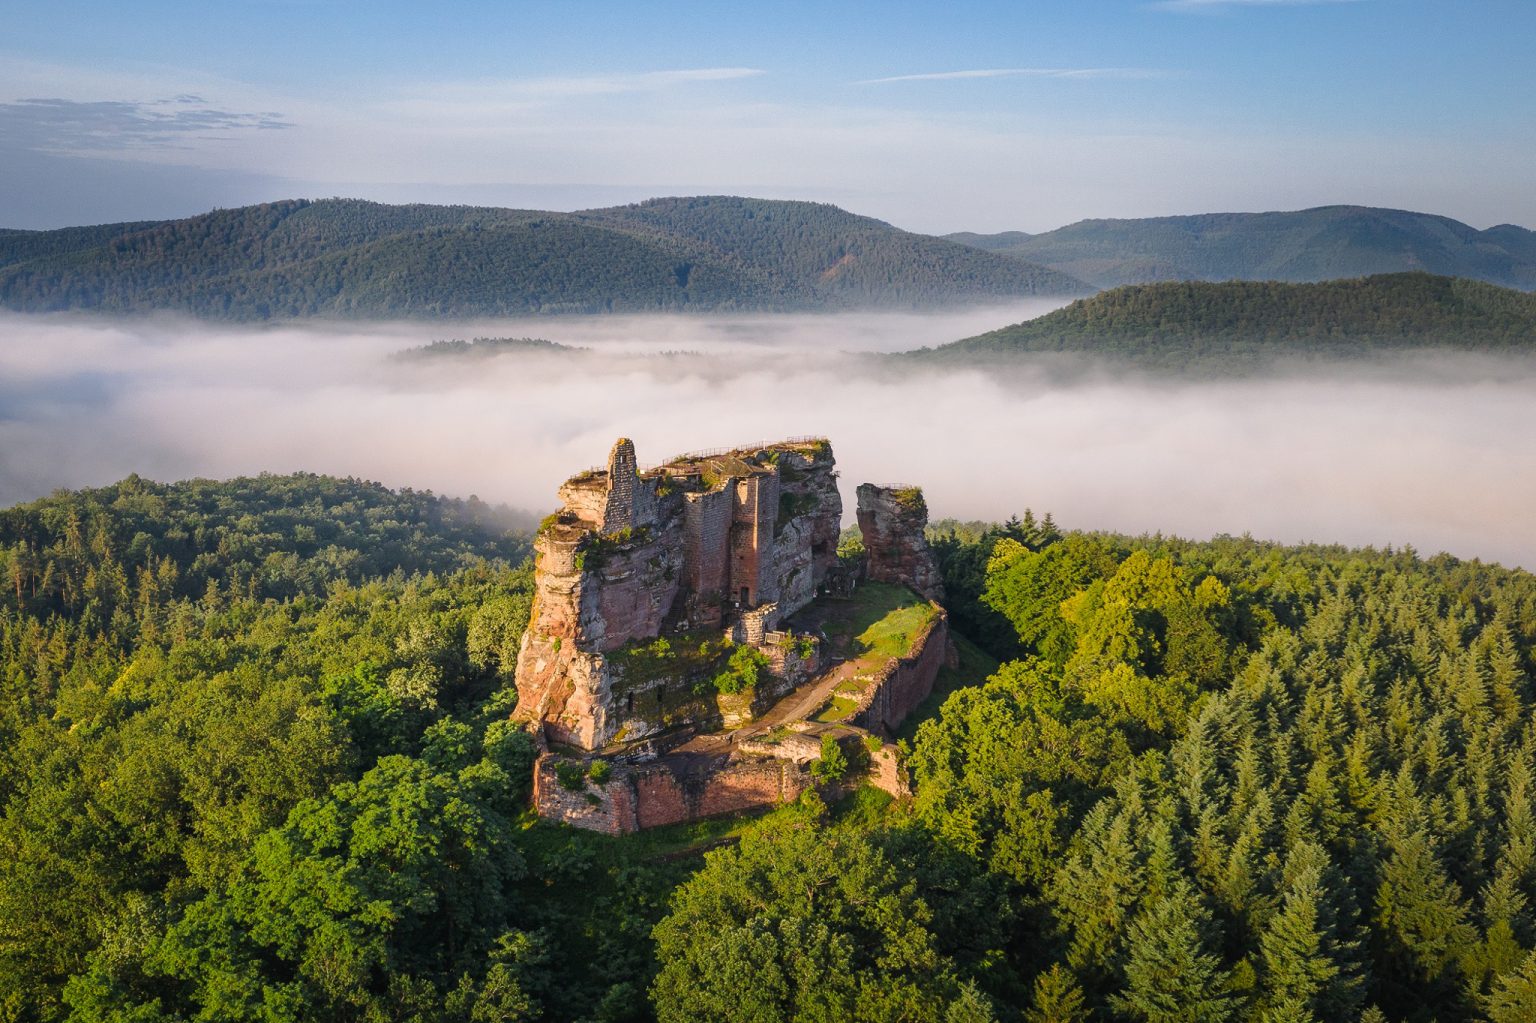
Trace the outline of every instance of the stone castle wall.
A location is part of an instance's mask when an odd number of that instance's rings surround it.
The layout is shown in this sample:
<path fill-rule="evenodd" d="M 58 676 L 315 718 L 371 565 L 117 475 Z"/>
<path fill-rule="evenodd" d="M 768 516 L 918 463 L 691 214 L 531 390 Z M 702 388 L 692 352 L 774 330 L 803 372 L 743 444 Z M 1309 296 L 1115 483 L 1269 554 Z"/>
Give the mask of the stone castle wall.
<path fill-rule="evenodd" d="M 722 490 L 685 495 L 685 577 L 692 599 L 685 615 L 690 624 L 718 626 L 722 620 L 722 610 L 730 596 L 727 592 L 731 579 L 729 554 L 730 534 L 734 509 L 734 495 Z"/>
<path fill-rule="evenodd" d="M 579 792 L 560 786 L 555 766 L 563 761 L 587 769 L 590 760 L 545 753 L 535 767 L 534 806 L 540 817 L 613 834 L 748 810 L 765 809 L 793 799 L 815 784 L 808 765 L 819 753 L 819 738 L 793 735 L 778 748 L 756 740 L 743 742 L 744 750 L 709 755 L 676 753 L 629 762 L 610 760 L 611 777 L 601 785 L 588 781 Z M 953 655 L 945 616 L 941 613 L 914 641 L 912 653 L 890 663 L 863 694 L 860 705 L 847 724 L 874 734 L 886 733 L 900 723 L 931 693 L 939 671 Z M 861 732 L 843 728 L 845 748 L 852 759 L 868 757 L 863 780 L 900 798 L 911 794 L 909 781 L 894 747 L 886 743 L 872 753 L 863 748 Z M 768 704 L 790 687 L 720 699 L 728 724 L 751 716 L 730 711 L 731 700 Z M 816 663 L 799 660 L 793 652 L 782 652 L 792 662 L 788 673 L 809 675 Z"/>
<path fill-rule="evenodd" d="M 850 723 L 874 733 L 890 733 L 931 695 L 940 670 L 946 665 L 955 663 L 956 654 L 949 636 L 946 613 L 940 609 L 925 631 L 915 638 L 911 652 L 906 657 L 891 660 L 860 695 L 855 711 L 848 719 Z"/>
<path fill-rule="evenodd" d="M 806 765 L 775 757 L 718 755 L 710 758 L 668 758 L 641 764 L 613 764 L 611 777 L 601 785 L 588 781 L 579 792 L 561 785 L 555 769 L 561 758 L 547 754 L 540 757 L 535 769 L 534 800 L 540 816 L 589 830 L 615 834 L 772 806 L 795 799 L 815 783 Z"/>

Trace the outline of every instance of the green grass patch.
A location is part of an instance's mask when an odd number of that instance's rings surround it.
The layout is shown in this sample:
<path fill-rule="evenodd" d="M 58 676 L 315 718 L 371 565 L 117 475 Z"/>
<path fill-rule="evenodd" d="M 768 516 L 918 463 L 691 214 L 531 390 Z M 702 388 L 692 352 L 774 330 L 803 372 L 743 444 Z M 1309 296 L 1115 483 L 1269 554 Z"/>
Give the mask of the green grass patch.
<path fill-rule="evenodd" d="M 857 701 L 847 696 L 835 696 L 826 705 L 813 716 L 813 720 L 825 723 L 834 723 L 846 720 L 857 709 Z"/>
<path fill-rule="evenodd" d="M 894 611 L 926 602 L 905 587 L 891 584 L 869 581 L 860 584 L 849 599 L 837 602 L 838 612 L 828 617 L 823 627 L 830 637 L 855 638 Z"/>
<path fill-rule="evenodd" d="M 861 655 L 873 654 L 882 657 L 904 657 L 911 653 L 915 641 L 937 614 L 936 609 L 926 601 L 918 600 L 914 603 L 893 609 L 858 635 L 857 640 Z"/>
<path fill-rule="evenodd" d="M 861 584 L 849 600 L 841 603 L 836 614 L 829 615 L 821 626 L 845 656 L 873 661 L 891 657 L 903 657 L 910 653 L 915 640 L 937 613 L 934 606 L 905 587 L 877 582 Z"/>

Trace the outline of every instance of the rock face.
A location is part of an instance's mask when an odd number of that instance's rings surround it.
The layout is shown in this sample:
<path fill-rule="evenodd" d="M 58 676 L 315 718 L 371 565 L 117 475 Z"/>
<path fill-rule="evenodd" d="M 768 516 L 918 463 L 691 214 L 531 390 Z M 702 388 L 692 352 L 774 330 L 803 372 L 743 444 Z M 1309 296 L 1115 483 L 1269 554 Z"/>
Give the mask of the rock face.
<path fill-rule="evenodd" d="M 561 511 L 544 522 L 535 541 L 536 573 L 534 605 L 517 664 L 518 718 L 542 722 L 547 739 L 589 750 L 652 736 L 678 723 L 712 723 L 724 715 L 705 682 L 719 669 L 729 640 L 763 649 L 782 688 L 799 683 L 816 667 L 814 655 L 786 655 L 794 639 L 778 631 L 779 620 L 814 600 L 836 562 L 842 508 L 831 447 L 823 438 L 789 441 L 762 447 L 682 456 L 652 470 L 639 470 L 632 442 L 623 438 L 614 445 L 607 467 L 577 474 L 560 487 Z"/>
<path fill-rule="evenodd" d="M 917 593 L 932 600 L 944 600 L 944 588 L 937 562 L 925 539 L 928 511 L 921 489 L 917 487 L 886 487 L 862 483 L 857 489 L 857 516 L 868 558 L 867 571 L 869 579 L 910 586 Z"/>

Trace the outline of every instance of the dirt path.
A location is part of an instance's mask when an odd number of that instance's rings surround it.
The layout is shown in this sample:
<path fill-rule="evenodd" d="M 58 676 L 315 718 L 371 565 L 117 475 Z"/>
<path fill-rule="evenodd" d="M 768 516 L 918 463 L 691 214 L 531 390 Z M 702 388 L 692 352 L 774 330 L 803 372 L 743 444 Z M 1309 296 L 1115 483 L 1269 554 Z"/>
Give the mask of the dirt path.
<path fill-rule="evenodd" d="M 757 719 L 737 729 L 696 736 L 677 748 L 678 753 L 708 754 L 728 751 L 735 743 L 761 735 L 790 722 L 807 719 L 825 702 L 840 683 L 854 676 L 857 663 L 848 661 L 828 669 L 811 681 L 788 694 Z"/>
<path fill-rule="evenodd" d="M 740 738 L 763 733 L 790 722 L 807 719 L 828 699 L 839 683 L 853 677 L 855 662 L 845 662 L 828 670 L 811 682 L 787 695 L 755 721 L 741 730 Z"/>

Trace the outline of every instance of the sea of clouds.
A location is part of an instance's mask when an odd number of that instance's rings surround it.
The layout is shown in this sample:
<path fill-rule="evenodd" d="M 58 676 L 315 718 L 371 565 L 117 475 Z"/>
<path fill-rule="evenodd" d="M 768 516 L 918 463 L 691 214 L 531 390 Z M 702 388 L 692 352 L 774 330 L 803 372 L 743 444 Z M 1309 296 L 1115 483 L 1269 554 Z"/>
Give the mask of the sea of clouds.
<path fill-rule="evenodd" d="M 847 489 L 862 481 L 923 484 L 934 516 L 995 520 L 1031 508 L 1071 527 L 1203 537 L 1226 532 L 1279 540 L 1396 545 L 1536 567 L 1536 368 L 1532 364 L 1430 355 L 1370 365 L 1297 367 L 1260 376 L 1191 382 L 1089 366 L 1067 374 L 1049 366 L 1007 374 L 946 367 L 881 367 L 864 354 L 938 344 L 1045 311 L 1041 303 L 955 313 L 708 317 L 594 317 L 456 324 L 332 324 L 247 328 L 168 319 L 109 320 L 76 316 L 0 316 L 0 507 L 60 488 L 102 485 L 132 473 L 163 480 L 301 470 L 346 475 L 546 511 L 563 477 L 602 461 L 616 436 L 632 437 L 644 464 L 690 450 L 813 433 L 832 438 Z M 392 354 L 439 338 L 537 336 L 588 349 L 582 354 L 511 354 L 488 358 L 397 359 Z"/>

